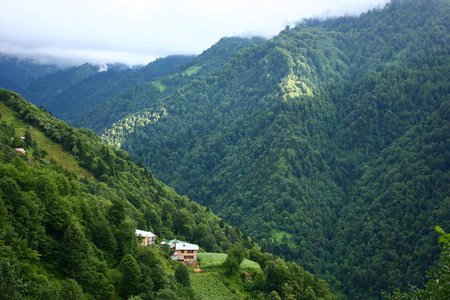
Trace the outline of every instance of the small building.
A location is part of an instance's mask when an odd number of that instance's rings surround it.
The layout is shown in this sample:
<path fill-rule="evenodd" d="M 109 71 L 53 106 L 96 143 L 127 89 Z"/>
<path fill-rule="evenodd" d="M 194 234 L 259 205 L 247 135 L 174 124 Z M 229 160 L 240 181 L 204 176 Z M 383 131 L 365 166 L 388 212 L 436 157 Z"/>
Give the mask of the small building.
<path fill-rule="evenodd" d="M 198 245 L 185 242 L 175 239 L 166 242 L 165 240 L 160 244 L 168 244 L 170 248 L 174 251 L 173 255 L 171 257 L 172 260 L 180 261 L 187 265 L 196 267 L 198 263 L 197 260 L 197 254 L 199 249 Z"/>
<path fill-rule="evenodd" d="M 140 244 L 144 246 L 150 246 L 155 244 L 156 235 L 151 232 L 137 229 L 136 230 L 135 232 L 136 236 L 141 237 L 141 241 Z"/>
<path fill-rule="evenodd" d="M 22 148 L 14 148 L 14 150 L 23 153 L 21 154 L 26 154 L 26 150 Z"/>

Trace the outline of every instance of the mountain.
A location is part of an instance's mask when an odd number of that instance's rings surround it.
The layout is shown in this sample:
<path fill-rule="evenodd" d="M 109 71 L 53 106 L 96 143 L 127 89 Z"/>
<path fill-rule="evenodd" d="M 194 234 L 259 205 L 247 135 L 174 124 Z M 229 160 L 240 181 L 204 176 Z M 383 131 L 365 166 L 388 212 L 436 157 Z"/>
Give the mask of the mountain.
<path fill-rule="evenodd" d="M 148 81 L 168 74 L 177 69 L 181 65 L 186 63 L 192 59 L 192 56 L 171 56 L 158 59 L 141 68 L 132 68 L 119 64 L 111 64 L 104 66 L 96 66 L 88 64 L 63 70 L 56 74 L 51 74 L 32 83 L 22 94 L 34 104 L 43 106 L 59 118 L 68 122 L 72 121 L 91 110 L 97 105 L 108 100 L 117 94 L 136 84 L 141 81 Z"/>
<path fill-rule="evenodd" d="M 120 147 L 148 167 L 160 178 L 181 193 L 204 205 L 257 240 L 263 248 L 299 263 L 311 271 L 324 277 L 349 298 L 378 299 L 381 291 L 394 286 L 421 285 L 427 270 L 435 264 L 439 253 L 433 228 L 437 225 L 449 228 L 448 203 L 449 156 L 446 144 L 448 140 L 449 51 L 450 39 L 448 17 L 450 2 L 445 0 L 425 1 L 390 1 L 383 9 L 374 9 L 358 17 L 344 17 L 322 21 L 306 20 L 293 28 L 288 28 L 264 43 L 241 49 L 220 68 L 191 80 L 180 87 L 169 81 L 181 74 L 137 87 L 121 98 L 127 106 L 134 106 L 142 111 L 117 108 L 114 118 L 98 115 L 101 124 L 111 124 L 101 132 L 98 123 L 87 125 L 101 133 L 102 140 Z"/>
<path fill-rule="evenodd" d="M 180 88 L 195 79 L 220 68 L 237 52 L 242 49 L 263 43 L 264 39 L 256 37 L 252 38 L 236 38 L 223 38 L 204 52 L 187 63 L 181 66 L 179 70 L 167 76 L 162 76 L 148 82 L 143 81 L 99 105 L 72 122 L 75 127 L 84 127 L 89 128 L 98 133 L 115 122 L 120 120 L 128 115 L 138 112 L 148 107 L 157 100 L 173 93 Z"/>
<path fill-rule="evenodd" d="M 174 55 L 158 59 L 145 66 L 136 66 L 131 68 L 123 64 L 92 65 L 88 63 L 80 66 L 59 69 L 56 74 L 50 73 L 39 76 L 37 70 L 26 87 L 18 88 L 14 82 L 8 83 L 9 79 L 6 71 L 3 79 L 5 88 L 11 87 L 15 91 L 19 90 L 27 100 L 39 106 L 43 106 L 55 116 L 78 127 L 89 127 L 102 126 L 100 130 L 111 123 L 104 124 L 105 120 L 97 120 L 97 115 L 109 115 L 106 111 L 111 111 L 112 116 L 117 108 L 118 102 L 123 102 L 122 98 L 131 93 L 136 93 L 133 89 L 142 90 L 142 84 L 152 81 L 161 89 L 158 78 L 170 78 L 171 85 L 180 87 L 196 77 L 210 72 L 221 67 L 232 56 L 241 49 L 256 44 L 262 43 L 265 39 L 256 37 L 250 38 L 233 38 L 223 38 L 217 43 L 199 56 L 190 55 Z M 147 106 L 134 106 L 129 110 L 125 110 L 122 103 L 118 105 L 127 113 L 138 111 Z M 177 73 L 184 76 L 174 79 L 171 73 Z M 155 91 L 145 91 L 148 95 L 156 92 L 157 96 L 161 96 Z M 10 67 L 1 65 L 7 72 Z M 18 66 L 16 72 L 21 71 Z"/>
<path fill-rule="evenodd" d="M 133 163 L 127 152 L 99 142 L 98 137 L 89 129 L 75 129 L 26 101 L 14 92 L 0 89 L 0 293 L 3 299 L 205 299 L 201 289 L 206 287 L 210 295 L 216 289 L 234 299 L 265 298 L 281 294 L 292 297 L 316 296 L 325 299 L 334 299 L 326 283 L 294 263 L 289 263 L 261 250 L 251 239 L 237 228 L 228 225 L 209 210 L 186 197 L 177 195 L 174 190 L 163 184 L 148 170 Z M 156 232 L 158 244 L 162 240 L 175 238 L 199 243 L 202 252 L 209 251 L 235 253 L 253 259 L 241 265 L 231 274 L 214 273 L 215 283 L 210 285 L 206 282 L 190 286 L 188 277 L 198 278 L 182 264 L 169 259 L 171 254 L 162 247 L 148 247 L 139 245 L 135 233 L 136 228 Z"/>
<path fill-rule="evenodd" d="M 13 90 L 17 92 L 21 92 L 28 87 L 31 83 L 40 78 L 56 72 L 62 68 L 55 65 L 47 64 L 43 64 L 27 59 L 21 59 L 0 53 L 0 87 L 3 88 Z"/>

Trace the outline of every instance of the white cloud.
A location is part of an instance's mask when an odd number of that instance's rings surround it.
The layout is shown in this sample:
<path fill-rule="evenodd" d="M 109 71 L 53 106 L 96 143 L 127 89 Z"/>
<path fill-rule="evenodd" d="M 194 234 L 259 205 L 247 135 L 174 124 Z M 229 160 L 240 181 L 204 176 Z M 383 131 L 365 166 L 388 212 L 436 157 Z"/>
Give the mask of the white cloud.
<path fill-rule="evenodd" d="M 172 54 L 189 54 L 200 53 L 224 36 L 240 35 L 248 33 L 273 36 L 286 26 L 306 17 L 334 16 L 348 14 L 357 14 L 387 2 L 386 0 L 258 0 L 230 0 L 226 1 L 184 0 L 59 0 L 13 0 L 2 4 L 2 18 L 0 18 L 0 52 L 16 53 L 50 59 L 54 57 L 57 62 L 66 61 L 73 63 L 81 63 L 87 61 L 99 63 L 112 62 L 117 60 L 130 64 L 145 63 L 157 57 L 162 57 Z"/>

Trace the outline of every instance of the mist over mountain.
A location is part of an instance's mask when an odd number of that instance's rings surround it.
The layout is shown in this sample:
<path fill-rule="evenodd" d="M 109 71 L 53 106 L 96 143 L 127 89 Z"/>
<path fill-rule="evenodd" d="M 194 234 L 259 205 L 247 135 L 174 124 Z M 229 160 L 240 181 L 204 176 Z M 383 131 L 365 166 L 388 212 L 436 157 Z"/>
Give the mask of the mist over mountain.
<path fill-rule="evenodd" d="M 0 53 L 0 85 L 1 87 L 21 92 L 36 80 L 47 75 L 57 72 L 61 67 L 49 64 L 41 64 L 30 59 L 22 59 Z"/>
<path fill-rule="evenodd" d="M 335 293 L 349 299 L 380 299 L 382 291 L 397 286 L 405 290 L 411 285 L 423 286 L 428 271 L 437 265 L 440 252 L 436 224 L 450 232 L 450 153 L 448 144 L 450 140 L 450 48 L 450 2 L 446 0 L 393 0 L 383 8 L 371 10 L 357 17 L 342 17 L 323 20 L 308 19 L 268 40 L 260 38 L 224 38 L 197 57 L 169 57 L 160 59 L 139 70 L 97 72 L 89 64 L 45 76 L 33 82 L 23 93 L 27 99 L 77 126 L 93 129 L 102 140 L 126 151 L 138 164 L 149 168 L 155 176 L 182 194 L 203 205 L 256 241 L 264 250 L 295 262 L 327 281 Z M 284 298 L 292 286 L 288 285 L 278 292 Z M 210 242 L 219 242 L 216 235 Z"/>

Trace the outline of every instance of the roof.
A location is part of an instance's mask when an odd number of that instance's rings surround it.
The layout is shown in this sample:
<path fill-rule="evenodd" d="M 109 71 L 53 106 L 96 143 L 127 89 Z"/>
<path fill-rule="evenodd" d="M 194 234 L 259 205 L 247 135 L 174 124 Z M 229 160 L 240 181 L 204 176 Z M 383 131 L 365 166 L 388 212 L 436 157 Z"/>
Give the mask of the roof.
<path fill-rule="evenodd" d="M 143 231 L 143 230 L 136 229 L 135 233 L 137 236 L 148 237 L 156 237 L 156 235 L 151 232 L 147 231 Z"/>
<path fill-rule="evenodd" d="M 193 244 L 182 242 L 177 242 L 176 245 L 175 249 L 176 251 L 181 250 L 199 250 L 199 246 L 195 244 Z"/>
<path fill-rule="evenodd" d="M 174 239 L 167 242 L 163 242 L 160 244 L 169 244 L 170 248 L 175 248 L 175 251 L 182 250 L 199 250 L 199 246 L 198 245 L 189 243 L 175 239 Z"/>
<path fill-rule="evenodd" d="M 27 152 L 22 148 L 14 148 L 15 151 L 18 151 L 24 154 Z"/>

